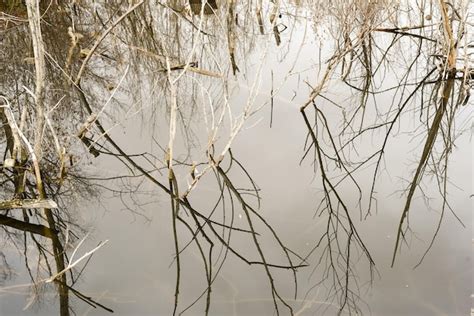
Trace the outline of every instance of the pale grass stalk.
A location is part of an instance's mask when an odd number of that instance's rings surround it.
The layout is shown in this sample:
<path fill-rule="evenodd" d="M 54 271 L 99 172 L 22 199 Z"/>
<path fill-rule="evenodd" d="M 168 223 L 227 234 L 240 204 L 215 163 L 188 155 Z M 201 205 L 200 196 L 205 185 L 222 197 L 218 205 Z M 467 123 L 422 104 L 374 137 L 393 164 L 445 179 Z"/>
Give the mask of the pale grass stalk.
<path fill-rule="evenodd" d="M 177 102 L 176 80 L 172 80 L 171 75 L 171 69 L 169 59 L 167 56 L 166 61 L 168 81 L 170 86 L 170 97 L 171 105 L 170 112 L 169 135 L 168 150 L 166 159 L 167 163 L 169 169 L 172 169 L 173 159 L 173 150 L 174 142 L 176 134 L 176 127 L 177 111 L 178 107 Z"/>
<path fill-rule="evenodd" d="M 77 86 L 80 82 L 80 80 L 87 64 L 98 47 L 108 34 L 125 18 L 137 8 L 143 4 L 145 0 L 141 0 L 134 5 L 132 6 L 123 14 L 110 26 L 109 26 L 95 42 L 91 49 L 88 52 L 82 64 L 74 82 Z"/>
<path fill-rule="evenodd" d="M 73 260 L 76 253 L 89 234 L 87 234 L 79 243 L 74 250 L 71 256 L 69 261 L 73 263 L 68 263 L 67 267 L 59 272 L 48 278 L 44 280 L 42 280 L 46 283 L 50 283 L 54 281 L 54 280 L 73 268 L 85 259 L 93 254 L 99 249 L 106 244 L 109 240 L 106 240 L 102 242 L 100 242 L 98 246 L 87 252 L 82 256 L 78 259 L 74 261 Z"/>
<path fill-rule="evenodd" d="M 5 114 L 7 118 L 9 125 L 15 135 L 15 132 L 25 145 L 30 156 L 34 167 L 34 170 L 37 181 L 38 186 L 42 185 L 41 175 L 40 170 L 39 163 L 35 151 L 33 147 L 26 137 L 18 127 L 14 115 L 12 111 L 8 100 L 5 97 L 1 96 L 0 97 L 4 99 L 5 103 L 0 106 L 6 109 Z M 44 198 L 43 195 L 39 197 Z"/>
<path fill-rule="evenodd" d="M 124 79 L 128 73 L 129 69 L 129 65 L 127 65 L 127 66 L 124 73 L 120 79 L 118 84 L 113 90 L 109 97 L 101 109 L 98 113 L 95 120 L 97 120 L 100 115 L 105 111 L 105 109 L 115 95 L 118 89 L 122 84 L 124 80 Z"/>
<path fill-rule="evenodd" d="M 186 192 L 181 196 L 185 197 L 194 189 L 201 178 L 211 170 L 220 164 L 229 150 L 235 138 L 242 129 L 244 124 L 250 115 L 251 113 L 252 105 L 255 103 L 256 89 L 257 82 L 260 83 L 261 75 L 261 71 L 264 63 L 260 63 L 259 69 L 257 73 L 257 76 L 251 89 L 251 95 L 248 100 L 243 112 L 240 116 L 240 120 L 234 122 L 232 119 L 232 113 L 228 99 L 226 95 L 224 96 L 226 105 L 231 123 L 231 132 L 229 136 L 229 139 L 221 153 L 216 161 L 210 160 L 207 165 L 202 172 L 198 174 L 189 186 Z M 225 116 L 225 111 L 223 110 L 217 125 L 213 129 L 213 131 L 210 136 L 208 146 L 209 150 L 215 142 L 217 137 L 217 134 Z"/>
<path fill-rule="evenodd" d="M 222 108 L 217 124 L 215 120 L 215 113 L 214 109 L 212 105 L 212 101 L 209 94 L 209 104 L 212 121 L 210 131 L 206 123 L 206 127 L 208 131 L 209 137 L 208 136 L 207 150 L 210 150 L 212 146 L 217 140 L 217 135 L 222 124 L 224 120 L 227 109 L 229 109 L 229 114 L 232 115 L 230 111 L 230 107 L 226 93 L 224 97 L 225 101 L 225 107 Z M 210 158 L 208 164 L 202 171 L 197 173 L 195 177 L 192 181 L 188 186 L 187 190 L 182 194 L 182 198 L 187 197 L 196 186 L 202 177 L 207 174 L 208 171 L 212 170 L 214 163 Z M 203 111 L 207 122 L 207 115 L 204 106 Z"/>
<path fill-rule="evenodd" d="M 128 73 L 129 69 L 129 65 L 127 65 L 127 66 L 124 73 L 119 81 L 119 82 L 110 95 L 98 113 L 93 118 L 93 119 L 85 123 L 89 126 L 95 123 L 98 119 L 101 114 L 103 114 L 107 106 L 115 95 L 120 86 L 121 86 L 124 79 Z M 114 128 L 119 125 L 118 123 L 107 129 L 105 133 L 100 134 L 92 143 L 91 141 L 91 145 L 95 144 L 100 140 Z"/>
<path fill-rule="evenodd" d="M 185 197 L 196 187 L 201 178 L 211 170 L 220 164 L 231 147 L 234 140 L 243 128 L 244 124 L 251 115 L 261 109 L 264 105 L 259 106 L 257 109 L 254 109 L 256 96 L 258 95 L 262 77 L 262 72 L 264 64 L 263 61 L 268 53 L 269 41 L 267 41 L 263 50 L 263 52 L 260 58 L 261 61 L 257 70 L 255 79 L 253 81 L 252 85 L 249 90 L 250 94 L 242 113 L 234 120 L 227 93 L 227 89 L 224 89 L 224 100 L 225 106 L 222 111 L 217 124 L 214 126 L 214 115 L 212 115 L 213 118 L 212 131 L 209 136 L 208 149 L 210 149 L 215 142 L 221 125 L 222 124 L 226 113 L 228 113 L 229 120 L 231 129 L 228 140 L 217 159 L 216 161 L 209 160 L 208 165 L 195 177 L 182 196 Z M 272 24 L 276 23 L 276 19 L 273 19 Z M 279 6 L 279 2 L 275 5 Z"/>
<path fill-rule="evenodd" d="M 54 142 L 58 156 L 62 158 L 63 154 L 62 153 L 63 150 L 61 148 L 56 132 L 55 132 L 50 119 L 49 116 L 54 110 L 54 109 L 58 107 L 60 103 L 64 98 L 64 95 L 56 104 L 55 106 L 46 113 L 44 114 L 47 125 L 49 128 L 54 141 Z"/>
<path fill-rule="evenodd" d="M 207 1 L 202 1 L 201 6 L 200 16 L 198 28 L 197 33 L 197 39 L 193 41 L 193 45 L 191 51 L 188 56 L 186 60 L 185 65 L 183 69 L 175 79 L 174 78 L 173 84 L 176 84 L 180 78 L 184 75 L 189 68 L 192 60 L 194 56 L 193 56 L 197 46 L 198 41 L 201 35 L 202 25 L 204 18 L 204 8 Z M 166 60 L 168 69 L 169 71 L 169 61 L 168 59 Z"/>
<path fill-rule="evenodd" d="M 61 157 L 62 150 L 56 133 L 49 118 L 49 114 L 57 107 L 64 97 L 65 96 L 63 96 L 52 109 L 47 111 L 48 112 L 44 112 L 44 119 L 46 123 L 46 126 L 49 128 L 52 135 L 55 146 L 58 156 L 59 157 Z M 36 97 L 35 96 L 33 92 L 25 86 L 23 86 L 24 89 L 34 98 Z M 44 131 L 42 131 L 42 134 L 44 134 Z"/>
<path fill-rule="evenodd" d="M 23 294 L 17 289 L 25 288 L 29 287 L 33 285 L 38 286 L 38 285 L 47 284 L 52 282 L 59 277 L 76 266 L 87 258 L 94 254 L 97 251 L 109 241 L 107 240 L 99 243 L 99 245 L 87 252 L 78 259 L 74 261 L 74 257 L 80 247 L 88 236 L 88 233 L 78 244 L 75 248 L 70 258 L 71 263 L 70 263 L 62 270 L 52 276 L 45 278 L 40 279 L 32 283 L 17 284 L 12 286 L 0 287 L 0 293 L 17 294 Z M 30 307 L 33 302 L 34 304 L 34 297 L 29 300 L 27 304 L 23 309 L 24 310 Z"/>
<path fill-rule="evenodd" d="M 265 47 L 264 51 L 261 56 L 259 66 L 256 73 L 256 76 L 251 87 L 250 94 L 245 107 L 242 114 L 240 115 L 240 119 L 236 118 L 236 122 L 231 122 L 232 124 L 231 132 L 227 143 L 224 147 L 219 157 L 218 158 L 217 163 L 220 163 L 225 156 L 229 150 L 235 138 L 238 134 L 246 121 L 250 116 L 254 103 L 260 87 L 262 74 L 263 64 L 264 66 L 263 59 L 264 61 L 268 52 L 269 41 L 267 41 Z"/>

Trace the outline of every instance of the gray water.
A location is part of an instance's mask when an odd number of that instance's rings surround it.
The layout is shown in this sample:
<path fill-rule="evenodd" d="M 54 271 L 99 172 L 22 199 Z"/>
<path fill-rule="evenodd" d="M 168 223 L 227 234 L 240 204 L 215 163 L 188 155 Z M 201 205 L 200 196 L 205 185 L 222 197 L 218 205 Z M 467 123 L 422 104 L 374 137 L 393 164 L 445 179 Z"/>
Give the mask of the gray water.
<path fill-rule="evenodd" d="M 455 115 L 460 134 L 449 158 L 449 203 L 465 227 L 447 210 L 435 241 L 421 265 L 415 268 L 429 245 L 438 223 L 442 201 L 434 178 L 426 176 L 421 185 L 424 195 L 432 197 L 429 206 L 418 191 L 413 200 L 410 213 L 410 231 L 392 269 L 391 264 L 399 220 L 405 202 L 408 180 L 413 176 L 425 137 L 416 112 L 407 112 L 388 143 L 384 158 L 384 167 L 376 182 L 376 205 L 368 218 L 360 220 L 357 205 L 358 194 L 355 186 L 343 185 L 340 190 L 349 204 L 358 232 L 374 259 L 376 271 L 371 278 L 368 264 L 359 251 L 353 258 L 352 264 L 357 281 L 358 305 L 364 315 L 469 315 L 472 301 L 472 194 L 473 164 L 471 136 L 468 125 L 472 116 L 472 101 Z M 322 196 L 321 172 L 315 169 L 313 152 L 302 161 L 308 132 L 299 108 L 307 101 L 310 90 L 305 82 L 313 82 L 332 46 L 316 39 L 318 34 L 311 30 L 311 23 L 304 22 L 281 34 L 282 45 L 278 47 L 273 43 L 273 34 L 258 37 L 255 47 L 239 62 L 241 73 L 236 77 L 228 73 L 229 106 L 237 116 L 256 90 L 255 107 L 264 106 L 247 120 L 232 144 L 232 151 L 260 189 L 261 203 L 258 211 L 272 226 L 288 248 L 302 256 L 308 255 L 325 230 L 326 216 L 318 216 L 317 206 Z M 78 256 L 92 249 L 101 241 L 108 240 L 92 257 L 75 288 L 114 311 L 114 315 L 171 315 L 173 307 L 176 274 L 169 196 L 145 179 L 137 192 L 118 195 L 97 187 L 98 196 L 78 201 L 73 210 L 76 221 L 89 235 L 79 251 Z M 275 313 L 268 279 L 262 266 L 250 266 L 229 253 L 226 261 L 212 285 L 210 315 L 271 315 Z M 123 91 L 117 97 L 128 108 L 127 116 L 113 118 L 109 133 L 130 153 L 150 152 L 163 161 L 164 153 L 155 144 L 167 145 L 169 122 L 167 115 L 157 115 L 154 108 L 144 106 L 137 114 L 131 114 L 137 100 Z M 294 282 L 290 271 L 273 269 L 276 287 L 297 315 L 335 315 L 338 311 L 337 301 L 328 297 L 329 281 L 316 286 L 325 271 L 316 265 L 322 252 L 317 251 L 307 259 L 308 267 L 298 269 L 298 297 L 294 299 Z M 10 246 L 3 251 L 15 274 L 0 285 L 0 315 L 58 315 L 57 293 L 51 284 L 44 288 L 39 302 L 29 305 L 30 280 L 24 268 L 24 258 L 18 257 L 17 250 Z M 190 246 L 181 256 L 182 268 L 179 312 L 190 304 L 207 288 L 202 261 L 196 247 Z M 201 112 L 196 111 L 188 125 L 193 134 L 189 143 L 179 130 L 176 143 L 176 158 L 185 160 L 189 152 L 193 160 L 204 160 L 208 132 Z M 189 198 L 196 208 L 209 211 L 219 195 L 219 186 L 210 174 L 200 182 Z M 89 175 L 108 177 L 131 174 L 115 157 L 101 155 L 83 170 Z M 262 224 L 257 225 L 263 250 L 271 262 L 286 263 L 285 259 L 275 241 Z M 333 102 L 350 105 L 354 92 L 339 82 L 334 74 L 334 82 L 323 92 Z M 354 153 L 368 153 L 383 140 L 384 134 L 377 131 L 353 143 Z M 341 113 L 332 103 L 321 98 L 317 101 L 332 128 L 336 130 L 343 123 Z M 234 247 L 250 258 L 259 259 L 250 237 L 234 232 L 232 242 Z M 109 315 L 106 310 L 91 307 L 77 299 L 72 299 L 71 305 L 76 315 Z M 248 178 L 237 167 L 229 173 L 236 187 L 250 188 Z M 389 106 L 395 96 L 390 93 L 381 93 L 369 99 L 368 105 Z M 222 98 L 222 85 L 204 77 L 203 84 L 216 99 Z M 369 167 L 357 173 L 360 186 L 366 190 L 371 187 L 372 175 Z M 234 226 L 247 229 L 244 210 L 236 205 Z M 141 83 L 143 105 L 158 96 L 147 92 L 155 82 Z M 180 188 L 190 182 L 189 167 L 176 170 Z M 229 134 L 229 123 L 225 121 L 216 145 L 218 154 Z M 203 315 L 205 307 L 205 297 L 184 314 Z M 180 226 L 180 243 L 190 240 L 190 233 Z M 391 86 L 397 75 L 389 73 L 382 86 Z M 109 188 L 124 189 L 124 182 L 106 182 Z M 367 110 L 366 122 L 376 121 L 377 113 Z M 125 79 L 124 86 L 136 87 L 131 76 Z M 248 203 L 257 208 L 257 199 L 249 195 Z M 141 179 L 130 179 L 130 188 L 136 187 Z M 276 91 L 272 112 L 270 97 L 272 90 Z M 166 179 L 167 170 L 163 169 L 162 179 Z M 282 315 L 289 312 L 280 305 Z M 259 87 L 252 90 L 255 79 Z M 361 204 L 367 205 L 366 195 Z M 214 255 L 220 251 L 216 245 Z"/>

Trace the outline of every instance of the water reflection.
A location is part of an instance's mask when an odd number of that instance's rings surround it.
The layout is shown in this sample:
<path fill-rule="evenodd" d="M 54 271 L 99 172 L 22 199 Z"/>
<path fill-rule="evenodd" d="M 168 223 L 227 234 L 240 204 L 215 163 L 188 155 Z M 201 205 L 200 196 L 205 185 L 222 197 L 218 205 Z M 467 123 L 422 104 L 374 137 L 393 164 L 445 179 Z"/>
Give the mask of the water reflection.
<path fill-rule="evenodd" d="M 457 230 L 466 225 L 467 193 L 451 192 L 456 189 L 448 177 L 468 188 L 469 184 L 458 170 L 473 170 L 465 160 L 450 168 L 452 157 L 471 145 L 465 136 L 473 66 L 467 37 L 469 4 L 425 3 L 419 8 L 407 3 L 353 1 L 328 3 L 315 1 L 176 1 L 162 2 L 134 1 L 99 4 L 95 2 L 39 4 L 31 0 L 25 3 L 2 1 L 2 67 L 5 71 L 0 111 L 3 158 L 0 215 L 4 245 L 1 274 L 2 304 L 10 315 L 25 308 L 33 313 L 52 313 L 33 306 L 56 290 L 59 315 L 70 315 L 74 310 L 89 313 L 78 302 L 107 313 L 115 310 L 122 314 L 315 314 L 366 314 L 372 307 L 384 315 L 440 313 L 463 314 L 469 303 L 464 282 L 447 286 L 460 299 L 449 302 L 443 293 L 429 292 L 451 307 L 444 310 L 429 295 L 422 306 L 409 304 L 410 296 L 400 299 L 402 306 L 392 306 L 390 285 L 380 288 L 377 301 L 366 295 L 375 276 L 396 275 L 392 286 L 417 289 L 416 275 L 404 276 L 400 267 L 417 266 L 425 258 L 441 258 L 446 252 L 436 253 L 435 247 L 446 221 Z M 446 260 L 446 274 L 468 270 L 469 262 Z M 104 203 L 107 210 L 127 209 L 97 221 L 97 206 Z M 30 291 L 27 302 L 2 303 L 16 294 Z M 417 249 L 415 263 L 407 260 L 406 245 Z M 401 188 L 397 204 L 385 198 Z M 406 182 L 399 186 L 387 178 L 393 174 Z M 428 220 L 419 210 L 435 210 Z M 129 297 L 128 287 L 143 295 Z M 107 246 L 98 237 L 116 240 Z M 427 273 L 425 281 L 444 269 Z M 96 240 L 86 237 L 97 228 Z M 461 245 L 455 253 L 465 253 L 467 248 Z M 95 229 L 85 219 L 95 218 Z M 465 232 L 456 231 L 456 236 L 467 237 Z M 138 222 L 128 226 L 129 216 Z"/>

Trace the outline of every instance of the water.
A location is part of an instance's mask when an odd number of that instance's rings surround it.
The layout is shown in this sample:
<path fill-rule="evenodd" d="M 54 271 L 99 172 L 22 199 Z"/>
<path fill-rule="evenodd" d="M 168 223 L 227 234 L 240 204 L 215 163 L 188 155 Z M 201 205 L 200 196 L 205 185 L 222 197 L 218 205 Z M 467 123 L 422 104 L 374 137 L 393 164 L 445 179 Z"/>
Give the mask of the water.
<path fill-rule="evenodd" d="M 306 262 L 309 266 L 298 269 L 298 297 L 294 298 L 294 281 L 290 270 L 270 268 L 277 292 L 297 315 L 336 314 L 345 301 L 344 313 L 383 315 L 468 315 L 471 306 L 472 280 L 472 148 L 468 123 L 472 113 L 472 102 L 458 108 L 454 130 L 460 134 L 449 158 L 449 205 L 466 226 L 464 228 L 447 209 L 435 242 L 421 265 L 414 269 L 429 245 L 438 223 L 442 201 L 435 175 L 443 174 L 430 166 L 412 202 L 409 218 L 411 229 L 392 269 L 391 264 L 400 215 L 406 200 L 406 190 L 419 160 L 426 136 L 426 110 L 420 115 L 421 92 L 409 105 L 388 140 L 381 170 L 376 180 L 374 204 L 370 216 L 366 216 L 376 159 L 353 172 L 363 193 L 359 204 L 359 188 L 348 179 L 338 187 L 360 237 L 375 262 L 373 273 L 361 247 L 352 238 L 348 301 L 343 299 L 346 288 L 331 277 L 336 271 L 341 282 L 345 281 L 347 236 L 342 226 L 348 227 L 347 219 L 333 194 L 330 200 L 338 214 L 338 240 L 331 239 L 336 265 L 330 268 L 325 240 L 315 252 L 311 251 L 328 228 L 328 213 L 317 208 L 324 195 L 318 155 L 313 150 L 302 160 L 308 145 L 308 129 L 300 112 L 314 86 L 321 81 L 335 46 L 328 32 L 336 30 L 336 23 L 326 27 L 312 15 L 312 6 L 293 7 L 285 4 L 280 22 L 289 28 L 279 34 L 281 43 L 278 47 L 270 24 L 265 24 L 266 35 L 261 35 L 252 12 L 245 11 L 245 6 L 235 8 L 239 15 L 236 60 L 240 72 L 234 77 L 228 50 L 221 44 L 228 41 L 224 26 L 210 15 L 202 26 L 205 30 L 216 28 L 215 38 L 200 35 L 184 20 L 180 19 L 178 34 L 162 52 L 180 54 L 183 61 L 191 51 L 199 60 L 198 67 L 183 75 L 175 86 L 180 109 L 173 152 L 175 172 L 181 195 L 192 182 L 191 163 L 208 162 L 209 151 L 216 159 L 223 152 L 222 170 L 227 170 L 232 155 L 245 167 L 244 172 L 235 161 L 226 174 L 248 203 L 270 224 L 286 247 L 303 257 L 311 253 Z M 79 238 L 66 247 L 69 259 L 80 239 L 89 234 L 76 255 L 76 259 L 105 240 L 109 241 L 94 254 L 74 288 L 120 315 L 167 315 L 173 312 L 176 275 L 170 196 L 133 168 L 127 169 L 115 156 L 103 154 L 94 159 L 76 138 L 69 136 L 73 145 L 69 147 L 79 166 L 74 175 L 87 178 L 128 176 L 111 180 L 90 179 L 87 185 L 93 190 L 85 195 L 77 183 L 67 187 L 75 192 L 69 208 L 68 228 L 77 231 Z M 173 99 L 166 83 L 166 68 L 156 68 L 155 60 L 132 55 L 128 69 L 125 60 L 111 62 L 104 59 L 90 60 L 102 78 L 84 80 L 82 85 L 111 137 L 128 153 L 149 153 L 132 158 L 168 187 L 166 159 Z M 218 239 L 207 226 L 205 231 L 214 241 L 210 315 L 273 315 L 275 309 L 268 277 L 262 265 L 248 265 L 221 246 Z M 37 295 L 39 302 L 28 305 L 32 290 L 23 258 L 5 233 L 3 253 L 14 273 L 3 281 L 0 309 L 2 315 L 51 315 L 59 313 L 58 293 L 50 283 Z M 233 191 L 224 191 L 224 200 L 219 199 L 224 177 L 211 167 L 188 196 L 194 210 L 209 215 L 220 200 L 212 220 L 249 230 L 245 211 Z M 361 128 L 387 122 L 407 97 L 429 68 L 421 56 L 410 76 L 407 86 L 368 96 L 363 121 L 360 112 L 335 144 L 340 147 Z M 328 129 L 336 135 L 358 107 L 361 98 L 357 91 L 342 83 L 336 70 L 315 103 L 328 122 Z M 191 304 L 207 289 L 206 270 L 198 248 L 192 243 L 180 256 L 181 268 L 178 313 Z M 398 48 L 407 48 L 402 58 L 390 50 L 388 61 L 374 77 L 373 89 L 381 91 L 397 83 L 416 51 L 403 41 Z M 347 167 L 352 168 L 376 151 L 384 139 L 385 128 L 380 128 L 353 141 L 342 151 Z M 270 230 L 254 215 L 252 221 L 259 234 L 259 245 L 268 262 L 287 266 L 287 260 Z M 251 234 L 233 231 L 230 245 L 249 260 L 261 260 Z M 70 293 L 70 304 L 76 315 L 107 315 L 107 310 L 91 307 Z M 331 143 L 321 115 L 316 130 L 324 153 L 333 158 Z M 153 12 L 156 25 L 165 24 L 167 33 L 173 34 L 174 17 L 164 8 Z M 32 242 L 27 257 L 32 271 L 48 276 Z M 342 173 L 330 158 L 324 158 L 325 170 L 334 185 Z M 206 294 L 184 314 L 199 315 L 206 313 Z M 178 222 L 179 244 L 183 246 L 193 238 L 185 226 Z M 140 43 L 150 49 L 158 42 L 139 38 L 131 39 L 129 33 L 126 37 L 135 47 Z M 191 213 L 181 205 L 180 217 L 195 229 Z M 390 43 L 392 36 L 374 35 L 381 47 Z M 107 144 L 96 128 L 91 132 L 99 146 Z M 260 202 L 253 194 L 248 174 L 259 188 Z M 438 157 L 443 147 L 440 133 L 433 157 Z M 213 148 L 208 145 L 213 126 L 217 129 Z M 197 234 L 205 253 L 209 250 L 206 238 Z M 265 4 L 264 16 L 267 23 L 273 5 Z M 200 69 L 208 69 L 222 78 L 199 74 Z M 280 313 L 288 315 L 289 311 L 277 298 Z M 195 176 L 206 170 L 206 164 L 197 164 Z M 307 111 L 312 124 L 314 112 L 311 103 Z M 355 75 L 361 75 L 360 63 L 354 63 Z M 171 80 L 178 78 L 182 70 L 172 71 Z M 433 85 L 426 85 L 424 94 L 427 99 Z M 109 53 L 119 44 L 110 39 Z M 84 265 L 84 260 L 75 269 L 76 276 Z M 381 58 L 380 52 L 373 52 L 373 59 Z M 292 254 L 293 265 L 301 261 Z M 227 151 L 228 140 L 232 141 L 231 152 Z M 330 278 L 319 284 L 326 272 Z M 199 17 L 189 17 L 198 25 Z M 109 83 L 113 90 L 102 89 Z M 60 126 L 63 116 L 55 119 Z"/>

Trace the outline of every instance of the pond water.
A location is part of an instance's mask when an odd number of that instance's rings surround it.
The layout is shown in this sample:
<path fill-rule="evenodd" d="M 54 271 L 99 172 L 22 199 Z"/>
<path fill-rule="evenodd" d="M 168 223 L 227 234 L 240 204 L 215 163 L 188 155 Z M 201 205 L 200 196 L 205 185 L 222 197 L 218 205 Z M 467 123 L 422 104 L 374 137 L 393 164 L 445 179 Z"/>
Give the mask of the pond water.
<path fill-rule="evenodd" d="M 373 32 L 367 45 L 360 46 L 356 24 L 350 32 L 354 52 L 347 52 L 336 36 L 341 29 L 334 12 L 344 9 L 344 4 L 335 4 L 325 12 L 323 2 L 260 2 L 243 5 L 232 2 L 212 2 L 212 9 L 201 6 L 206 15 L 193 15 L 201 1 L 191 1 L 187 12 L 181 11 L 181 1 L 155 7 L 147 2 L 146 10 L 124 20 L 128 26 L 113 32 L 102 44 L 101 58 L 92 59 L 80 85 L 106 131 L 88 126 L 99 155 L 94 158 L 77 136 L 77 126 L 61 135 L 79 167 L 71 171 L 72 183 L 62 195 L 53 195 L 67 215 L 64 226 L 58 225 L 69 263 L 106 241 L 99 249 L 67 273 L 71 315 L 108 315 L 111 308 L 115 315 L 173 315 L 177 274 L 175 239 L 179 245 L 179 294 L 175 313 L 187 315 L 338 315 L 470 315 L 472 300 L 472 194 L 473 164 L 471 136 L 472 101 L 460 106 L 454 100 L 462 89 L 457 82 L 445 118 L 410 205 L 408 230 L 403 229 L 402 241 L 392 265 L 401 215 L 441 97 L 444 81 L 429 76 L 431 45 L 420 43 L 421 58 L 412 38 L 400 39 L 391 50 L 395 34 Z M 40 256 L 33 240 L 5 225 L 0 302 L 0 315 L 69 315 L 60 308 L 58 286 L 44 281 L 46 257 L 55 268 L 53 255 Z M 55 116 L 55 127 L 84 121 L 89 114 L 66 114 Z M 374 14 L 371 29 L 389 27 L 378 20 L 389 14 L 356 1 L 352 3 L 380 13 Z M 115 20 L 128 9 L 124 5 L 118 13 L 97 3 L 96 13 Z M 151 177 L 181 197 L 189 187 L 190 194 L 178 201 L 150 179 Z M 372 64 L 372 77 L 364 74 L 364 55 L 368 48 Z M 128 161 L 103 135 L 108 134 L 134 162 Z M 87 6 L 76 8 L 89 20 L 94 12 Z M 374 185 L 378 151 L 386 141 Z M 94 28 L 77 22 L 77 29 L 86 34 Z M 422 35 L 438 36 L 440 23 Z M 159 51 L 161 68 L 148 56 Z M 208 278 L 212 278 L 211 296 L 207 302 Z M 153 25 L 155 40 L 145 41 Z M 348 13 L 345 23 L 360 23 Z M 178 208 L 175 227 L 172 212 L 178 203 Z M 300 108 L 306 105 L 307 123 Z M 434 82 L 419 84 L 425 76 Z M 451 141 L 448 159 L 444 148 Z M 168 181 L 170 168 L 176 179 Z M 294 276 L 290 265 L 299 266 Z M 134 53 L 146 50 L 146 57 Z M 207 215 L 214 222 L 205 225 Z M 346 83 L 340 79 L 347 70 Z M 73 258 L 72 253 L 85 237 Z M 241 259 L 260 263 L 250 265 Z M 392 128 L 389 123 L 399 115 Z M 322 9 L 317 15 L 313 6 Z"/>

